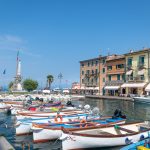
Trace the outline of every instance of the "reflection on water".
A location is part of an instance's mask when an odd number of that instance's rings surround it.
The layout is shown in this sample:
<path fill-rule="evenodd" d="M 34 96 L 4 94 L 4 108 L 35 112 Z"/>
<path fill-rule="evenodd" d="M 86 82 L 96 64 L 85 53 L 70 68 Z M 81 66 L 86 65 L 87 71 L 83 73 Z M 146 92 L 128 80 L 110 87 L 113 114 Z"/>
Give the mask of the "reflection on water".
<path fill-rule="evenodd" d="M 113 115 L 114 111 L 118 108 L 122 110 L 122 111 L 127 117 L 127 122 L 137 121 L 150 120 L 150 104 L 136 103 L 128 101 L 118 100 L 105 100 L 89 99 L 85 99 L 85 101 L 76 101 L 72 103 L 75 105 L 84 104 L 89 104 L 92 108 L 97 107 L 100 109 L 100 113 L 105 116 L 106 115 Z M 25 150 L 28 150 L 28 146 L 30 146 L 30 150 L 60 150 L 61 148 L 61 142 L 57 140 L 58 141 L 47 142 L 49 143 L 37 144 L 33 144 L 32 141 L 32 135 L 26 136 L 15 136 L 15 132 L 14 125 L 15 117 L 13 116 L 7 115 L 3 113 L 0 113 L 0 133 L 5 135 L 9 141 L 9 142 L 13 144 L 16 150 L 22 150 L 22 145 L 24 142 Z M 91 149 L 94 150 L 118 150 L 121 148 L 119 147 L 114 147 L 112 148 L 103 148 Z M 6 125 L 7 123 L 7 127 Z"/>
<path fill-rule="evenodd" d="M 122 110 L 122 111 L 127 117 L 127 121 L 129 122 L 133 121 L 137 121 L 150 120 L 150 104 L 147 104 L 135 102 L 135 103 L 130 101 L 116 100 L 99 100 L 95 99 L 91 100 L 92 99 L 86 99 L 84 103 L 87 104 L 91 105 L 93 107 L 98 107 L 100 109 L 100 113 L 103 115 L 112 115 L 115 110 L 116 109 L 118 108 Z"/>

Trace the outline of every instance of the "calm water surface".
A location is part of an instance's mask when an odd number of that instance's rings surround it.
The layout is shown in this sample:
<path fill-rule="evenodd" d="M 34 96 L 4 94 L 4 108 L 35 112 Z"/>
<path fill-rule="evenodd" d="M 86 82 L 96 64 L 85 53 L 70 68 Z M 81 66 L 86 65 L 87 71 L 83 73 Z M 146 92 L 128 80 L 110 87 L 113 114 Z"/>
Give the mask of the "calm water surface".
<path fill-rule="evenodd" d="M 103 100 L 89 99 L 85 99 L 85 101 L 75 101 L 74 103 L 75 105 L 82 104 L 89 104 L 92 108 L 97 107 L 99 108 L 102 115 L 112 115 L 116 108 L 117 108 L 121 109 L 124 114 L 126 114 L 127 118 L 127 122 L 139 121 L 150 120 L 150 104 L 134 103 L 134 102 L 119 100 Z M 0 113 L 0 133 L 6 136 L 8 140 L 12 143 L 16 150 L 22 150 L 22 144 L 25 143 L 25 150 L 28 150 L 28 145 L 30 145 L 30 150 L 61 150 L 61 142 L 59 141 L 53 141 L 48 143 L 40 144 L 33 144 L 32 141 L 32 135 L 24 136 L 15 136 L 15 130 L 14 126 L 15 118 L 14 116 L 3 114 L 5 113 Z M 118 150 L 121 148 L 119 147 L 114 147 L 112 148 L 98 148 L 94 150 Z M 7 127 L 6 125 L 7 123 Z"/>

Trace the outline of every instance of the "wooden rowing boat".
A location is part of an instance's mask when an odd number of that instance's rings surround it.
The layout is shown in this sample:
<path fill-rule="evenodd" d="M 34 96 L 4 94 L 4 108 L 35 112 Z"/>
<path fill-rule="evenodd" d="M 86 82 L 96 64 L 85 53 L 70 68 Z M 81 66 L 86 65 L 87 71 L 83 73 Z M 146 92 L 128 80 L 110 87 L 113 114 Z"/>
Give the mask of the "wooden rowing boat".
<path fill-rule="evenodd" d="M 74 130 L 74 131 L 79 128 L 89 129 L 101 127 L 105 126 L 105 127 L 110 125 L 117 124 L 123 124 L 127 120 L 120 118 L 113 119 L 110 117 L 106 119 L 105 118 L 97 119 L 91 119 L 84 122 L 82 120 L 79 122 L 71 122 L 60 124 L 40 124 L 34 123 L 32 124 L 33 136 L 33 142 L 36 143 L 43 142 L 47 142 L 51 140 L 57 139 L 61 136 L 62 132 L 62 127 L 67 128 L 67 130 Z"/>
<path fill-rule="evenodd" d="M 150 126 L 149 122 L 139 122 L 137 123 L 130 123 L 122 125 L 116 126 L 104 127 L 93 129 L 79 129 L 75 131 L 69 131 L 63 128 L 63 133 L 61 137 L 63 150 L 71 150 L 89 148 L 108 147 L 116 146 L 127 145 L 134 142 L 137 142 L 145 138 L 149 137 L 150 130 Z"/>

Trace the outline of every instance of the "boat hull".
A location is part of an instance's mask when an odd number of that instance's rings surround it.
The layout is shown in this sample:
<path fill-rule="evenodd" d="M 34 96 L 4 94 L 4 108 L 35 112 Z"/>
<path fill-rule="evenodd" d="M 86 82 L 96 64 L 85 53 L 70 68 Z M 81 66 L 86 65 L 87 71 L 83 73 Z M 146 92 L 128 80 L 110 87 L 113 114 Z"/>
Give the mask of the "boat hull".
<path fill-rule="evenodd" d="M 38 128 L 38 125 L 33 126 L 35 125 L 33 125 L 32 130 L 33 128 L 33 139 L 34 143 L 45 142 L 52 140 L 57 139 L 61 136 L 62 132 L 61 128 L 59 127 L 60 128 L 55 127 L 57 128 L 49 128 L 45 127 L 41 128 L 40 125 Z M 120 124 L 124 124 L 125 122 L 125 120 L 121 120 L 123 121 L 113 122 L 111 122 L 107 124 L 107 127 L 110 123 L 111 125 Z M 99 123 L 99 127 L 102 126 L 106 126 L 106 123 L 105 125 L 101 124 L 101 126 Z M 69 128 L 71 129 L 67 128 L 70 130 L 74 129 L 73 130 L 75 131 L 76 129 L 74 128 Z M 78 130 L 78 127 L 76 127 L 77 128 Z M 89 128 L 91 127 L 86 127 Z"/>
<path fill-rule="evenodd" d="M 147 97 L 133 97 L 134 101 L 140 102 L 143 103 L 150 103 L 150 96 L 149 98 Z"/>
<path fill-rule="evenodd" d="M 57 123 L 55 120 L 55 119 L 46 118 L 44 119 L 33 119 L 29 120 L 31 119 L 27 120 L 29 119 L 25 120 L 21 120 L 16 123 L 16 135 L 24 135 L 32 133 L 32 128 L 31 130 L 32 124 L 33 123 Z M 58 118 L 58 123 L 60 122 L 69 122 L 71 118 L 72 121 L 76 121 L 78 119 L 82 119 L 86 117 L 86 114 L 84 114 L 79 116 L 78 115 L 74 116 L 71 116 L 63 117 L 63 120 L 60 120 L 60 118 Z M 96 117 L 97 119 L 97 116 Z"/>
<path fill-rule="evenodd" d="M 114 126 L 105 128 L 90 130 L 81 130 L 70 132 L 64 130 L 61 137 L 60 138 L 62 141 L 62 146 L 63 150 L 70 150 L 79 149 L 92 148 L 109 147 L 126 145 L 137 142 L 141 140 L 141 138 L 145 138 L 149 137 L 149 133 L 150 129 L 143 131 L 139 131 L 139 129 L 138 124 L 135 124 L 135 126 L 125 125 L 120 125 L 121 127 L 125 127 L 121 129 L 123 130 L 117 130 Z M 105 133 L 100 133 L 102 131 Z"/>

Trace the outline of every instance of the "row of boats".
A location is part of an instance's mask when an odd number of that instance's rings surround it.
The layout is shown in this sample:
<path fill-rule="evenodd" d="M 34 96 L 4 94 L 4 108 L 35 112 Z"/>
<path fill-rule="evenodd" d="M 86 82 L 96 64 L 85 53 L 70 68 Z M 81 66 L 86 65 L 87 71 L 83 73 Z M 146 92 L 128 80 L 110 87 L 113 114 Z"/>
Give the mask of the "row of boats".
<path fill-rule="evenodd" d="M 147 149 L 149 145 L 148 138 L 150 138 L 150 122 L 147 121 L 143 122 L 126 123 L 126 116 L 122 114 L 121 110 L 116 109 L 113 116 L 100 116 L 97 108 L 91 109 L 89 105 L 86 105 L 83 107 L 78 108 L 74 107 L 71 101 L 69 101 L 65 104 L 61 101 L 56 101 L 49 103 L 44 103 L 40 101 L 33 101 L 30 103 L 19 101 L 5 101 L 5 100 L 1 102 L 1 105 L 9 106 L 9 110 L 16 116 L 15 126 L 16 134 L 17 136 L 22 135 L 26 135 L 33 134 L 33 143 L 47 142 L 51 140 L 58 140 L 58 139 L 62 141 L 62 149 L 64 150 L 83 149 L 87 148 L 110 147 L 128 145 L 120 150 L 131 150 L 137 149 L 138 145 L 138 150 L 142 150 L 141 148 Z M 140 141 L 140 144 L 136 144 L 136 143 Z"/>

